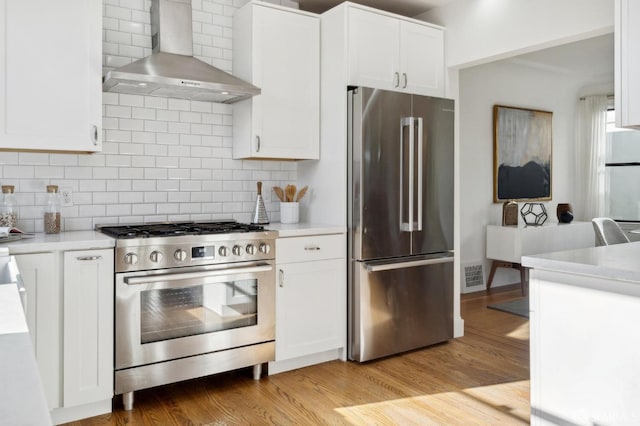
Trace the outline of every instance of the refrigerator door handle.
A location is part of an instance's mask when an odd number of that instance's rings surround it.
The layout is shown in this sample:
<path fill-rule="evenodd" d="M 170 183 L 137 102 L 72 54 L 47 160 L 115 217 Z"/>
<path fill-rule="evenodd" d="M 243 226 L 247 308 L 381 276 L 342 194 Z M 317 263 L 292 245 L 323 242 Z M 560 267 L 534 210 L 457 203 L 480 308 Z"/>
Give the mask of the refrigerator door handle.
<path fill-rule="evenodd" d="M 416 119 L 417 123 L 417 130 L 418 138 L 417 136 L 418 152 L 417 158 L 418 160 L 418 173 L 417 180 L 418 192 L 417 209 L 418 207 L 417 216 L 417 225 L 415 229 L 412 226 L 412 230 L 422 231 L 423 205 L 423 161 L 424 163 L 423 155 L 424 151 L 423 146 L 424 141 L 423 138 L 423 120 L 421 116 Z"/>
<path fill-rule="evenodd" d="M 401 117 L 400 136 L 400 168 L 399 173 L 401 174 L 400 179 L 400 216 L 400 231 L 412 232 L 414 224 L 413 220 L 414 198 L 413 200 L 414 188 L 414 147 L 415 143 L 414 139 L 414 117 Z M 409 145 L 408 149 L 409 155 L 408 190 L 408 207 L 407 211 L 408 215 L 408 221 L 403 223 L 404 193 L 405 185 L 404 178 L 404 129 L 408 127 L 409 141 Z"/>
<path fill-rule="evenodd" d="M 445 257 L 440 257 L 425 259 L 402 262 L 366 264 L 366 268 L 367 272 L 376 272 L 401 269 L 413 267 L 423 266 L 447 263 L 450 263 L 454 261 L 454 256 L 443 256 Z"/>

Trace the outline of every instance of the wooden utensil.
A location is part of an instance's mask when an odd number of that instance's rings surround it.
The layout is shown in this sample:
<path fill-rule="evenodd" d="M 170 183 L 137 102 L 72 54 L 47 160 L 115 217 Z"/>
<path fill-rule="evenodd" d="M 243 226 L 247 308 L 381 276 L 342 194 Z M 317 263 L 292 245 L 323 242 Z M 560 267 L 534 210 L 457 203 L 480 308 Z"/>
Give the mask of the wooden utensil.
<path fill-rule="evenodd" d="M 284 192 L 282 188 L 278 186 L 274 186 L 273 189 L 276 195 L 281 202 L 285 202 L 285 196 Z"/>
<path fill-rule="evenodd" d="M 304 186 L 298 193 L 295 199 L 296 202 L 299 202 L 303 197 L 306 193 L 308 189 L 308 186 Z"/>
<path fill-rule="evenodd" d="M 287 185 L 285 188 L 286 202 L 293 202 L 297 189 L 295 185 Z"/>

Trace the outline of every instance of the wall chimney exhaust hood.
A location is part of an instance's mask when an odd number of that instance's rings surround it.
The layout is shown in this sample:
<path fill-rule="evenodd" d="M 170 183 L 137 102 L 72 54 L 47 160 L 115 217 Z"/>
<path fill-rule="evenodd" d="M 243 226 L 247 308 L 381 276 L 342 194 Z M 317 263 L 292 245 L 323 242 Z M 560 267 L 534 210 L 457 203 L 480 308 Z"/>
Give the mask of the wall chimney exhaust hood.
<path fill-rule="evenodd" d="M 151 11 L 152 54 L 130 64 L 108 72 L 103 78 L 103 91 L 110 92 L 166 97 L 222 103 L 233 103 L 260 94 L 259 88 L 193 57 L 192 17 L 191 0 L 152 0 Z"/>

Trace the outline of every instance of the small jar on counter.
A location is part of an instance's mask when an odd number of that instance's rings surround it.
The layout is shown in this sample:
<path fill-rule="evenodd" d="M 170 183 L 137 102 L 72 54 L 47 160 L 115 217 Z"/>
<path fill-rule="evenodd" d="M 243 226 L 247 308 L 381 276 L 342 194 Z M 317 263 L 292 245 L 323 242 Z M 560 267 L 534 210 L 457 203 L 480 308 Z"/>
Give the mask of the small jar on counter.
<path fill-rule="evenodd" d="M 47 196 L 44 214 L 44 233 L 51 234 L 59 233 L 61 228 L 61 221 L 60 204 L 58 196 L 58 185 L 47 185 Z"/>
<path fill-rule="evenodd" d="M 2 200 L 0 204 L 0 226 L 5 227 L 13 227 L 17 226 L 17 212 L 15 203 L 14 186 L 12 185 L 1 185 L 2 195 Z"/>

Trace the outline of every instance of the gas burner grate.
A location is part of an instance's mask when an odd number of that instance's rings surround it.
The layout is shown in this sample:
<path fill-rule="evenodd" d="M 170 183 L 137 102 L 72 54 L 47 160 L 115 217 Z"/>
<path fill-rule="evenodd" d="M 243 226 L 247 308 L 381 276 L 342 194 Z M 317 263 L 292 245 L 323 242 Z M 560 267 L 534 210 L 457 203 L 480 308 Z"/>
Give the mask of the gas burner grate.
<path fill-rule="evenodd" d="M 96 229 L 105 234 L 118 239 L 135 238 L 169 237 L 174 236 L 199 235 L 220 234 L 250 232 L 263 231 L 264 227 L 260 225 L 239 223 L 234 221 L 218 221 L 216 222 L 185 222 L 145 224 L 131 225 L 97 226 Z"/>

